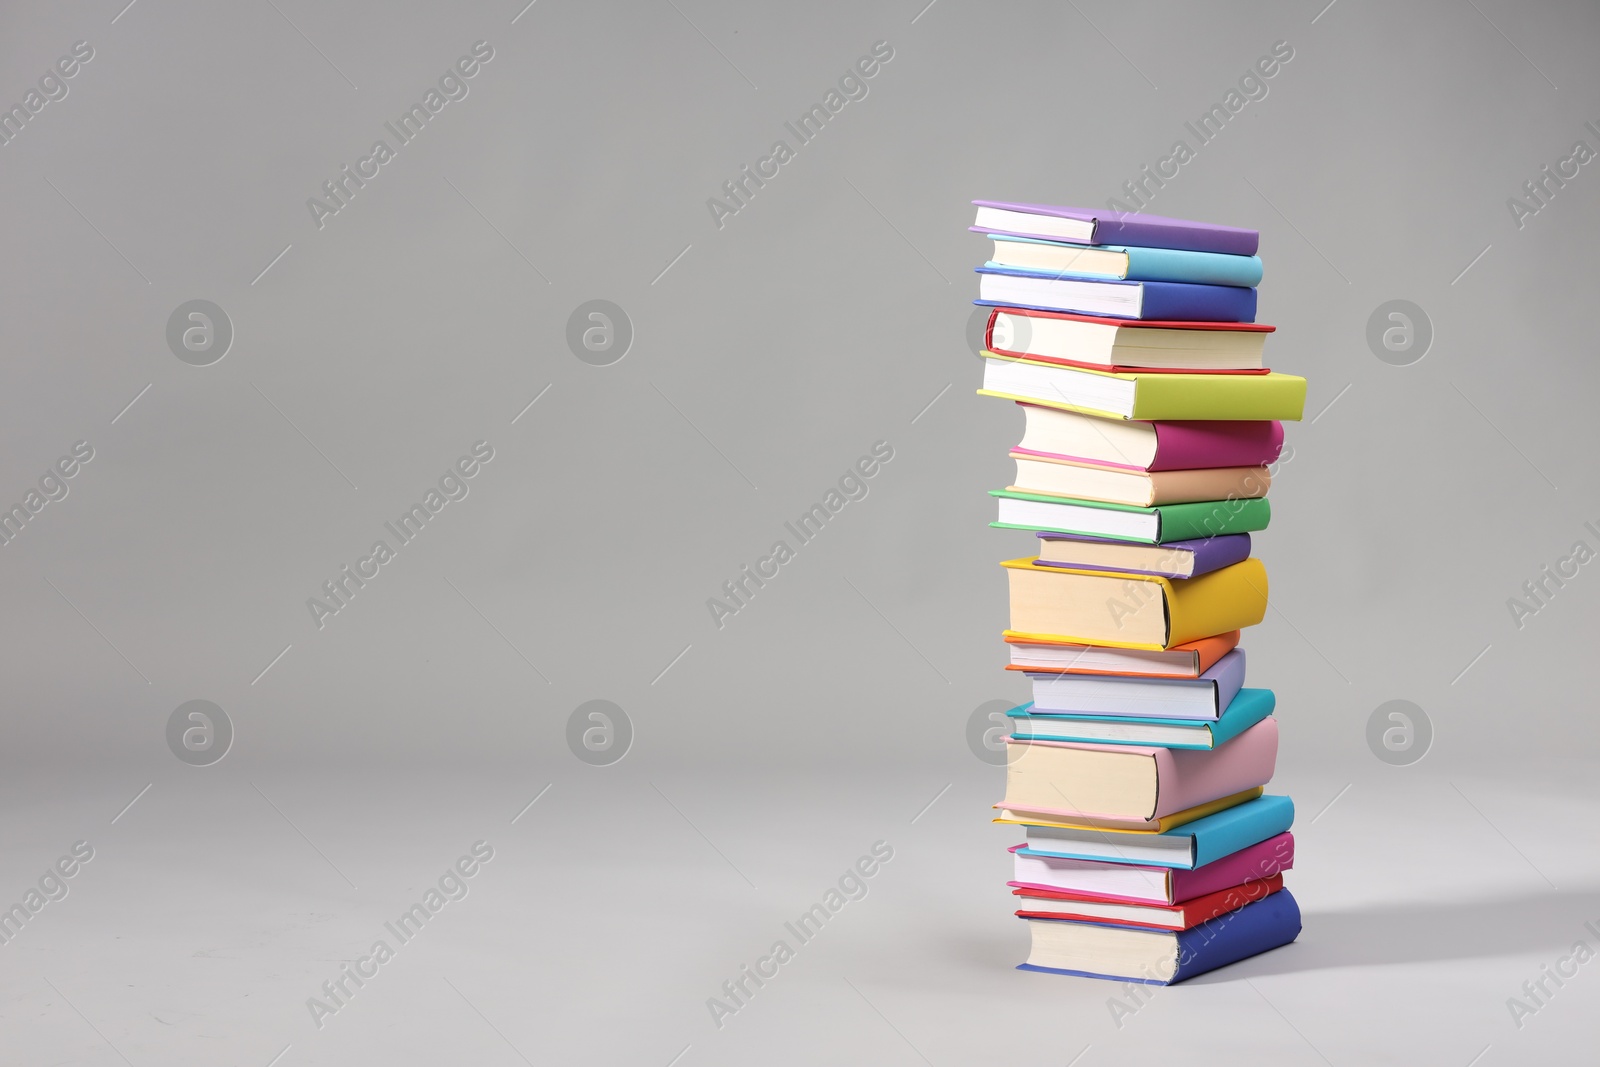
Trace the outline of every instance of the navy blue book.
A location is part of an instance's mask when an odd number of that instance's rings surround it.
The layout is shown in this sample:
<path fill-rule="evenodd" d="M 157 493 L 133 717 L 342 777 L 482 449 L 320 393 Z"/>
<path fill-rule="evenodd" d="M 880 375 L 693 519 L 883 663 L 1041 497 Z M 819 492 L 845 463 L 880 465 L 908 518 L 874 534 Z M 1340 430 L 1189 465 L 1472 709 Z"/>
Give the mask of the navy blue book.
<path fill-rule="evenodd" d="M 1028 918 L 1033 944 L 1028 960 L 1017 969 L 1157 985 L 1173 984 L 1295 941 L 1302 927 L 1297 903 L 1286 889 L 1183 931 L 1163 931 L 1123 925 L 1055 919 Z"/>
<path fill-rule="evenodd" d="M 1175 282 L 1114 280 L 1102 277 L 985 266 L 980 268 L 980 305 L 1009 306 L 1123 319 L 1192 322 L 1253 322 L 1256 314 L 1256 289 L 1243 287 Z"/>

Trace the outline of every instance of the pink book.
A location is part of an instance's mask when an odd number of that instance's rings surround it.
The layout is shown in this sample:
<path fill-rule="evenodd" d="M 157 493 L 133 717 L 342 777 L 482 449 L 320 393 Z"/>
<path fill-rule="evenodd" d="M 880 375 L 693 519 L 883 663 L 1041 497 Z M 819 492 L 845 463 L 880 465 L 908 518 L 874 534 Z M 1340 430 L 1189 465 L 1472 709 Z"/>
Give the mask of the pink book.
<path fill-rule="evenodd" d="M 1067 818 L 1114 819 L 1156 819 L 1267 784 L 1273 775 L 1278 745 L 1277 721 L 1270 716 L 1216 749 L 1194 750 L 1047 741 L 1009 741 L 1008 745 L 1022 747 L 1008 756 L 1006 797 L 1001 806 Z"/>
<path fill-rule="evenodd" d="M 1018 402 L 1027 417 L 1027 433 L 1013 452 L 1150 472 L 1270 465 L 1280 457 L 1285 434 L 1279 421 L 1131 421 L 1116 430 L 1120 440 L 1112 445 L 1103 432 L 1081 434 L 1061 433 L 1062 424 L 1104 425 L 1090 416 L 1064 414 L 1040 406 Z M 1077 454 L 1070 442 L 1080 440 L 1090 454 Z"/>
<path fill-rule="evenodd" d="M 1211 893 L 1269 878 L 1293 868 L 1294 842 L 1291 832 L 1287 831 L 1193 870 L 1073 859 L 1031 853 L 1024 844 L 1012 847 L 1016 879 L 1007 883 L 1010 887 L 1069 894 L 1090 899 L 1118 902 L 1172 905 Z"/>

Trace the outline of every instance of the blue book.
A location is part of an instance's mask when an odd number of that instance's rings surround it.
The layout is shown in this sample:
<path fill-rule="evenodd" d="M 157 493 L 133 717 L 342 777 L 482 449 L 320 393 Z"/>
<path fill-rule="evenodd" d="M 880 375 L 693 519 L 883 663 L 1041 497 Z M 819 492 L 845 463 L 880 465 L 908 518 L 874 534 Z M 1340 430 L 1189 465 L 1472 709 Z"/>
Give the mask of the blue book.
<path fill-rule="evenodd" d="M 994 257 L 988 266 L 1148 281 L 1170 281 L 1255 288 L 1263 278 L 1263 265 L 1260 257 L 1184 250 L 1107 245 L 1088 246 L 1000 234 L 988 234 L 995 243 Z"/>
<path fill-rule="evenodd" d="M 1009 306 L 1125 319 L 1191 322 L 1253 322 L 1256 314 L 1256 292 L 1254 288 L 1164 281 L 1138 281 L 984 266 L 976 269 L 980 276 L 980 305 Z"/>
<path fill-rule="evenodd" d="M 1291 893 L 1285 889 L 1184 931 L 1156 931 L 1148 928 L 1073 920 L 1028 918 L 1033 945 L 1028 960 L 1017 969 L 1168 986 L 1295 941 L 1302 927 L 1299 908 Z"/>
<path fill-rule="evenodd" d="M 1018 854 L 1036 856 L 1194 870 L 1277 836 L 1291 828 L 1294 816 L 1293 800 L 1287 796 L 1265 795 L 1159 833 L 1024 823 L 1027 842 Z"/>
<path fill-rule="evenodd" d="M 1033 685 L 1034 709 L 1031 714 L 1096 715 L 1182 719 L 1214 722 L 1219 720 L 1244 685 L 1247 655 L 1243 649 L 1233 648 L 1197 678 L 1186 679 L 1048 672 L 1028 672 Z"/>
<path fill-rule="evenodd" d="M 1011 736 L 1016 740 L 1128 745 L 1180 749 L 1211 749 L 1219 747 L 1272 714 L 1275 708 L 1275 693 L 1266 689 L 1240 688 L 1217 721 L 1208 722 L 1192 719 L 1085 713 L 1039 712 L 1031 702 L 1012 709 L 1005 713 L 1013 719 Z"/>

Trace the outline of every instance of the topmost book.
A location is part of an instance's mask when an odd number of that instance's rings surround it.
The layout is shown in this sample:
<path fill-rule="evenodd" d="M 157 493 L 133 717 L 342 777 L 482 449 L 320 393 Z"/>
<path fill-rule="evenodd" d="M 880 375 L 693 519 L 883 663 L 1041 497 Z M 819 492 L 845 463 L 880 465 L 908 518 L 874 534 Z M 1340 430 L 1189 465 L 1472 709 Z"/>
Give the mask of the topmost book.
<path fill-rule="evenodd" d="M 1259 246 L 1259 231 L 1144 214 L 1132 214 L 1110 211 L 1104 213 L 1069 207 L 999 201 L 975 200 L 978 211 L 973 231 L 1086 244 L 1134 246 L 1219 253 L 1248 256 L 1255 255 Z"/>

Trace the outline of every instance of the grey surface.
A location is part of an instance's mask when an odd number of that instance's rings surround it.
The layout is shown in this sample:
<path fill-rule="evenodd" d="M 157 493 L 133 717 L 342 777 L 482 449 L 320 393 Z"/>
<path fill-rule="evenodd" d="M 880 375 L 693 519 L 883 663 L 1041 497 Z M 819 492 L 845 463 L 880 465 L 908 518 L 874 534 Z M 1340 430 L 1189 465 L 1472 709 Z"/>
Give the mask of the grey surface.
<path fill-rule="evenodd" d="M 1519 626 L 1506 602 L 1581 539 L 1600 549 L 1591 317 L 1597 166 L 1587 165 L 1519 228 L 1506 200 L 1593 134 L 1597 14 L 1589 4 L 1073 4 L 579 5 L 206 4 L 142 1 L 5 8 L 0 101 L 15 101 L 81 39 L 95 54 L 0 152 L 7 244 L 0 295 L 10 355 L 0 428 L 0 502 L 18 501 L 79 440 L 95 455 L 0 553 L 5 723 L 0 897 L 15 900 L 78 839 L 97 853 L 11 943 L 0 945 L 0 1048 L 24 1063 L 594 1062 L 1071 1062 L 1207 1061 L 1517 1063 L 1572 1054 L 1596 996 L 1587 965 L 1518 1028 L 1505 1004 L 1598 921 L 1592 703 L 1582 680 L 1598 632 L 1588 565 Z M 986 823 L 1002 777 L 964 742 L 972 709 L 1022 692 L 999 668 L 1005 592 L 995 561 L 1027 551 L 1027 537 L 984 528 L 1019 422 L 1008 406 L 972 397 L 980 370 L 964 339 L 983 240 L 966 232 L 973 196 L 1104 204 L 1280 40 L 1295 56 L 1153 199 L 1152 211 L 1261 228 L 1271 363 L 1312 383 L 1260 544 L 1275 608 L 1249 639 L 1252 683 L 1278 690 L 1284 741 L 1278 782 L 1300 804 L 1298 893 L 1308 925 L 1298 946 L 1157 995 L 1118 1027 L 1102 985 L 1014 973 L 1024 945 L 1002 888 L 1009 837 Z M 719 1030 L 704 1003 L 878 839 L 897 851 L 858 900 Z M 305 1001 L 480 838 L 497 858 L 337 1015 L 314 1027 Z M 706 605 L 879 440 L 895 454 L 826 528 L 719 630 Z M 480 39 L 495 57 L 320 230 L 305 205 Z M 495 457 L 321 630 L 306 604 L 480 440 Z M 895 53 L 827 126 L 719 230 L 705 204 L 882 39 Z M 1367 748 L 1368 716 L 1395 698 L 1423 708 L 1434 737 L 1422 763 L 1388 766 Z M 625 359 L 599 367 L 568 350 L 568 317 L 597 298 L 623 307 L 635 333 Z M 225 759 L 199 767 L 168 750 L 168 719 L 193 699 L 221 706 L 235 732 Z M 1391 299 L 1421 306 L 1434 334 L 1424 359 L 1395 367 L 1368 348 L 1368 317 Z M 597 767 L 569 750 L 569 716 L 588 700 L 614 701 L 633 728 L 625 759 Z M 173 310 L 203 298 L 227 312 L 234 338 L 222 360 L 196 367 L 167 346 Z"/>

